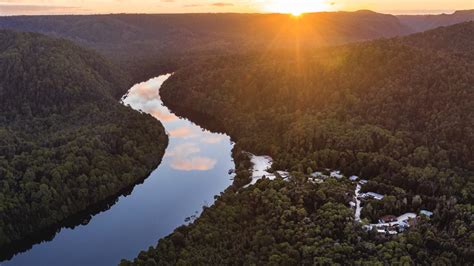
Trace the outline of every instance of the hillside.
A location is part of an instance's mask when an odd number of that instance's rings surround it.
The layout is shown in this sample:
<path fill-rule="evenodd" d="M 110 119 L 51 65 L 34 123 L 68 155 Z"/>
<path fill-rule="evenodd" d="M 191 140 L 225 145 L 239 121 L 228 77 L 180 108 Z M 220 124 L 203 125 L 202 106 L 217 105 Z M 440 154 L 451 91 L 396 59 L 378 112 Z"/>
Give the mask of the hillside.
<path fill-rule="evenodd" d="M 420 48 L 424 50 L 439 53 L 444 53 L 448 55 L 455 56 L 459 60 L 465 61 L 466 63 L 473 62 L 474 57 L 474 47 L 472 38 L 470 37 L 473 32 L 473 22 L 465 22 L 458 25 L 449 27 L 442 27 L 432 30 L 412 35 L 408 37 L 404 38 L 403 42 L 408 45 Z"/>
<path fill-rule="evenodd" d="M 27 34 L 21 35 L 11 31 L 2 31 L 0 36 L 2 56 L 0 63 L 0 75 L 5 78 L 0 81 L 3 89 L 1 93 L 2 101 L 1 111 L 18 108 L 18 103 L 28 103 L 34 113 L 44 108 L 65 108 L 74 104 L 85 103 L 96 100 L 104 100 L 122 97 L 120 90 L 128 87 L 130 82 L 125 79 L 126 75 L 117 68 L 97 54 L 91 52 L 65 41 L 61 42 L 44 36 Z"/>
<path fill-rule="evenodd" d="M 274 159 L 273 169 L 291 171 L 289 182 L 278 179 L 274 181 L 265 180 L 247 188 L 227 190 L 194 224 L 177 229 L 173 234 L 159 242 L 157 247 L 141 253 L 133 262 L 139 266 L 146 263 L 229 264 L 228 258 L 241 258 L 243 262 L 259 264 L 343 264 L 348 261 L 388 264 L 468 264 L 473 261 L 472 245 L 474 225 L 472 221 L 474 182 L 474 90 L 473 61 L 459 59 L 460 52 L 471 56 L 474 39 L 474 21 L 411 36 L 322 49 L 300 50 L 284 50 L 274 53 L 221 57 L 196 63 L 176 72 L 162 88 L 161 94 L 165 104 L 179 113 L 190 109 L 218 120 L 235 141 L 237 146 L 253 153 L 271 155 Z M 361 190 L 381 193 L 386 196 L 381 200 L 372 199 L 365 202 L 362 214 L 364 223 L 375 223 L 382 215 L 433 210 L 434 217 L 395 237 L 363 231 L 355 224 L 344 193 L 344 181 L 335 182 L 341 185 L 341 191 L 325 192 L 325 183 L 316 186 L 309 179 L 310 173 L 327 169 L 341 169 L 346 176 L 356 175 L 370 180 Z M 446 43 L 462 40 L 461 44 L 447 49 Z"/>
<path fill-rule="evenodd" d="M 202 55 L 225 53 L 237 53 L 250 50 L 259 50 L 263 46 L 269 49 L 282 48 L 294 45 L 295 37 L 302 45 L 319 46 L 407 34 L 412 31 L 400 23 L 396 17 L 368 11 L 358 12 L 329 12 L 309 14 L 297 19 L 283 14 L 141 14 L 94 15 L 78 16 L 34 16 L 0 17 L 0 28 L 36 32 L 69 39 L 81 45 L 94 49 L 118 63 L 132 75 L 134 81 L 138 82 L 157 74 L 172 71 Z"/>
<path fill-rule="evenodd" d="M 127 14 L 68 16 L 22 16 L 0 17 L 0 28 L 37 32 L 67 38 L 81 44 L 94 48 L 107 55 L 117 54 L 124 56 L 130 52 L 146 54 L 179 52 L 179 53 L 228 47 L 238 48 L 242 46 L 267 45 L 285 45 L 297 33 L 301 42 L 316 46 L 328 45 L 386 37 L 399 36 L 473 20 L 473 10 L 458 11 L 453 14 L 396 16 L 363 10 L 353 12 L 329 12 L 309 13 L 297 18 L 283 14 Z M 271 44 L 266 41 L 272 40 Z"/>
<path fill-rule="evenodd" d="M 407 29 L 401 24 L 395 16 L 375 13 L 370 11 L 358 11 L 356 12 L 326 12 L 306 14 L 300 18 L 296 18 L 283 14 L 174 14 L 138 15 L 128 14 L 81 16 L 32 16 L 4 17 L 0 18 L 0 27 L 27 31 L 31 31 L 65 37 L 88 45 L 133 44 L 152 42 L 160 48 L 172 48 L 168 45 L 176 45 L 180 48 L 193 44 L 215 42 L 221 41 L 226 43 L 233 39 L 242 42 L 261 42 L 270 36 L 281 38 L 285 38 L 283 31 L 290 31 L 293 24 L 297 23 L 307 25 L 308 33 L 312 33 L 311 38 L 325 38 L 329 44 L 335 41 L 360 40 L 384 36 L 385 37 L 400 35 L 408 33 Z"/>
<path fill-rule="evenodd" d="M 139 113 L 121 105 L 117 100 L 118 92 L 123 91 L 128 85 L 125 75 L 96 53 L 88 51 L 66 40 L 56 39 L 33 33 L 20 33 L 1 30 L 0 35 L 0 251 L 1 258 L 13 255 L 2 252 L 19 241 L 42 230 L 54 228 L 67 218 L 84 210 L 104 200 L 116 197 L 124 190 L 143 180 L 160 161 L 168 142 L 163 126 L 150 116 Z"/>
<path fill-rule="evenodd" d="M 22 16 L 0 17 L 0 28 L 36 32 L 69 39 L 80 45 L 94 49 L 115 62 L 131 75 L 133 81 L 139 82 L 161 73 L 171 72 L 190 63 L 208 56 L 248 53 L 250 51 L 259 52 L 263 49 L 268 50 L 292 48 L 296 43 L 301 47 L 312 48 L 338 44 L 407 35 L 416 32 L 471 19 L 469 11 L 459 11 L 452 15 L 434 15 L 429 18 L 438 22 L 425 25 L 420 30 L 417 26 L 422 16 L 401 17 L 364 10 L 352 12 L 328 12 L 310 13 L 298 18 L 283 14 L 129 14 L 68 16 Z"/>
<path fill-rule="evenodd" d="M 457 11 L 452 14 L 428 15 L 403 15 L 397 16 L 401 23 L 409 27 L 415 31 L 420 32 L 444 26 L 448 26 L 464 22 L 474 21 L 474 9 L 472 10 L 463 10 Z"/>

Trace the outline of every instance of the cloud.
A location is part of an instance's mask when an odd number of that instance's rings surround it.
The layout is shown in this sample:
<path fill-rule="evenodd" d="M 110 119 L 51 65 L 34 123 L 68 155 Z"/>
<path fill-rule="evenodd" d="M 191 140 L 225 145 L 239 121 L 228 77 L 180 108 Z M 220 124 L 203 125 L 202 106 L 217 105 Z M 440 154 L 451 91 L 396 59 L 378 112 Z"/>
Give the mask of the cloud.
<path fill-rule="evenodd" d="M 184 126 L 170 131 L 169 133 L 171 137 L 182 138 L 190 138 L 195 136 L 195 135 L 191 128 L 187 126 Z"/>
<path fill-rule="evenodd" d="M 88 10 L 80 7 L 70 6 L 41 5 L 29 4 L 3 3 L 0 3 L 0 14 L 45 14 L 50 13 L 48 14 L 57 13 L 72 13 L 84 11 Z"/>
<path fill-rule="evenodd" d="M 225 136 L 221 135 L 212 135 L 205 137 L 201 139 L 201 142 L 208 144 L 215 144 L 219 143 L 226 138 Z"/>
<path fill-rule="evenodd" d="M 214 168 L 214 167 L 217 162 L 216 160 L 205 157 L 194 157 L 192 158 L 180 160 L 176 160 L 172 161 L 171 166 L 172 168 L 176 170 L 189 171 L 206 171 Z"/>
<path fill-rule="evenodd" d="M 185 7 L 190 8 L 199 7 L 229 7 L 236 6 L 232 3 L 224 2 L 214 2 L 216 3 L 204 4 L 186 4 L 181 7 Z"/>
<path fill-rule="evenodd" d="M 136 85 L 130 89 L 128 95 L 123 101 L 126 105 L 130 105 L 133 109 L 142 111 L 152 115 L 159 120 L 163 122 L 170 122 L 175 121 L 178 119 L 175 114 L 170 113 L 168 109 L 162 105 L 162 102 L 159 95 L 159 88 L 163 81 L 158 78 L 149 81 L 145 83 L 141 83 Z"/>
<path fill-rule="evenodd" d="M 233 6 L 235 5 L 231 3 L 217 2 L 218 3 L 213 3 L 212 6 L 220 7 L 224 7 Z"/>
<path fill-rule="evenodd" d="M 140 84 L 134 89 L 133 94 L 138 96 L 143 100 L 159 99 L 159 94 L 157 89 L 150 86 Z"/>
<path fill-rule="evenodd" d="M 171 150 L 166 152 L 165 156 L 168 157 L 187 157 L 200 152 L 200 148 L 194 143 L 184 143 L 177 145 Z"/>
<path fill-rule="evenodd" d="M 173 169 L 177 170 L 186 171 L 206 171 L 214 168 L 217 162 L 217 160 L 211 158 L 200 156 L 196 156 L 200 153 L 200 148 L 196 144 L 192 143 L 184 143 L 178 145 L 173 149 L 167 152 L 165 156 L 172 158 L 170 165 Z"/>
<path fill-rule="evenodd" d="M 178 118 L 173 114 L 166 112 L 164 112 L 160 109 L 155 109 L 150 112 L 146 112 L 148 113 L 162 122 L 170 122 L 178 120 Z"/>

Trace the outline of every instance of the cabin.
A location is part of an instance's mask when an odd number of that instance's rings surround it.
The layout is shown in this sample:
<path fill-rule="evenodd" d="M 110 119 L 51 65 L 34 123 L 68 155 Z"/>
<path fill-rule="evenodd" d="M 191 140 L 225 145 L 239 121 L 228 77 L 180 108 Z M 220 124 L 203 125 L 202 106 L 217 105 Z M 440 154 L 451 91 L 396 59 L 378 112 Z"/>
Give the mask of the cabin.
<path fill-rule="evenodd" d="M 423 215 L 429 218 L 431 218 L 433 216 L 433 212 L 426 210 L 420 210 L 419 214 L 421 215 L 419 216 Z"/>
<path fill-rule="evenodd" d="M 330 173 L 330 177 L 334 177 L 335 178 L 340 179 L 344 177 L 341 173 L 340 171 L 334 171 Z"/>
<path fill-rule="evenodd" d="M 329 177 L 322 172 L 315 172 L 311 174 L 312 177 L 316 178 L 325 179 Z"/>
<path fill-rule="evenodd" d="M 418 216 L 414 213 L 406 213 L 398 217 L 398 221 L 400 221 L 406 223 L 407 223 L 409 219 L 413 219 L 417 217 Z"/>
<path fill-rule="evenodd" d="M 388 229 L 387 232 L 389 235 L 397 235 L 398 233 L 398 231 L 394 229 Z"/>
<path fill-rule="evenodd" d="M 369 192 L 365 193 L 364 197 L 367 198 L 372 198 L 376 200 L 381 200 L 385 197 L 383 195 L 373 192 Z"/>
<path fill-rule="evenodd" d="M 368 183 L 368 180 L 363 179 L 358 182 L 360 183 L 358 184 L 363 185 Z"/>
<path fill-rule="evenodd" d="M 358 180 L 358 176 L 352 175 L 354 176 L 350 176 L 349 178 L 351 181 L 355 181 Z"/>

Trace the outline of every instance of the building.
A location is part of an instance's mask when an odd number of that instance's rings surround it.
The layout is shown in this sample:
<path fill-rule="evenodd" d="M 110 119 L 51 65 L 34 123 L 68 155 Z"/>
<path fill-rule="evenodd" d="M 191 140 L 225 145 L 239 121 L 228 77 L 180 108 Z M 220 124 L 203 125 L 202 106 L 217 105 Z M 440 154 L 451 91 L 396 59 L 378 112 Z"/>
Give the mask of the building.
<path fill-rule="evenodd" d="M 352 181 L 356 181 L 358 178 L 359 177 L 354 175 L 348 178 Z"/>
<path fill-rule="evenodd" d="M 372 198 L 376 200 L 381 200 L 385 197 L 383 195 L 373 192 L 367 192 L 364 197 L 367 198 Z"/>
<path fill-rule="evenodd" d="M 421 215 L 419 216 L 423 215 L 429 218 L 431 218 L 433 216 L 433 212 L 426 210 L 420 210 L 419 214 Z"/>
<path fill-rule="evenodd" d="M 334 177 L 335 178 L 340 179 L 344 177 L 341 173 L 340 171 L 333 171 L 330 173 L 330 177 Z"/>
<path fill-rule="evenodd" d="M 398 233 L 398 231 L 394 229 L 388 229 L 387 232 L 389 235 L 397 235 Z"/>

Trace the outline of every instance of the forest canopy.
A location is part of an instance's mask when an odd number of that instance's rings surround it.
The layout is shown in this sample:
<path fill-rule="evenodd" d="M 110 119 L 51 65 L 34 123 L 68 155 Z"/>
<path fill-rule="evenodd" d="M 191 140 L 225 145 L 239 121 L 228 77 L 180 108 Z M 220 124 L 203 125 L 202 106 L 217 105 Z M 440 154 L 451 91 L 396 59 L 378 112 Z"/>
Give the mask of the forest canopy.
<path fill-rule="evenodd" d="M 209 57 L 179 70 L 165 83 L 161 93 L 165 103 L 180 114 L 190 109 L 219 121 L 223 131 L 228 132 L 242 149 L 259 154 L 270 154 L 274 159 L 273 170 L 286 170 L 292 173 L 290 180 L 262 181 L 247 188 L 232 188 L 221 195 L 214 206 L 205 209 L 201 217 L 193 224 L 179 228 L 167 238 L 160 240 L 157 246 L 143 252 L 132 262 L 122 261 L 123 265 L 210 264 L 231 264 L 240 259 L 236 264 L 343 264 L 348 261 L 360 264 L 369 262 L 388 264 L 470 264 L 474 259 L 473 193 L 474 189 L 474 71 L 473 63 L 474 21 L 406 37 L 319 49 L 302 49 L 268 50 L 253 54 Z M 368 222 L 375 222 L 384 215 L 433 210 L 434 215 L 407 232 L 391 237 L 363 231 L 354 220 L 347 198 L 349 183 L 309 184 L 308 177 L 314 170 L 339 169 L 347 176 L 356 175 L 369 180 L 362 190 L 378 192 L 386 196 L 382 201 L 369 200 L 362 211 L 362 218 Z"/>
<path fill-rule="evenodd" d="M 62 39 L 56 39 L 33 33 L 20 33 L 2 30 L 0 34 L 0 249 L 39 231 L 55 226 L 66 218 L 110 197 L 114 197 L 124 189 L 143 180 L 160 161 L 167 145 L 167 137 L 161 124 L 149 115 L 137 112 L 119 103 L 120 92 L 126 89 L 129 83 L 124 74 L 101 56 Z M 6 257 L 13 254 L 0 254 Z"/>

